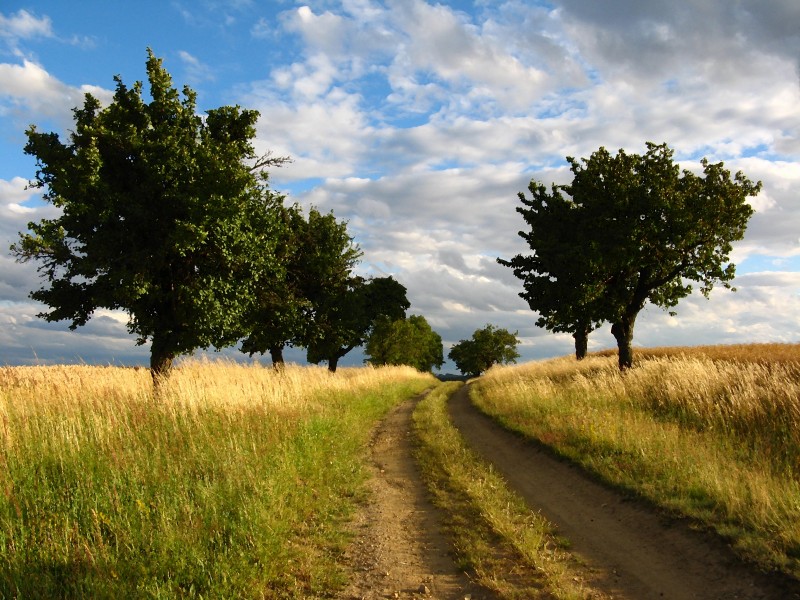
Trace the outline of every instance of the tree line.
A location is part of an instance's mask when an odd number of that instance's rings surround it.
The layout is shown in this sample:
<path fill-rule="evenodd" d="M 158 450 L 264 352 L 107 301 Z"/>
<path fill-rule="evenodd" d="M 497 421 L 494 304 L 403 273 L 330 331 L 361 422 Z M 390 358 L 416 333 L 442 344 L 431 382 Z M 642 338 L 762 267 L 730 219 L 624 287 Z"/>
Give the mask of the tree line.
<path fill-rule="evenodd" d="M 60 217 L 33 222 L 11 249 L 19 261 L 36 260 L 45 285 L 30 296 L 51 308 L 38 316 L 50 321 L 70 320 L 70 329 L 86 324 L 97 308 L 120 309 L 129 314 L 128 329 L 140 344 L 151 342 L 150 366 L 155 380 L 168 374 L 175 358 L 201 348 L 221 348 L 240 342 L 244 353 L 269 353 L 275 365 L 283 364 L 283 349 L 288 345 L 305 347 L 309 362 L 326 361 L 333 372 L 346 352 L 363 344 L 376 318 L 402 319 L 409 305 L 405 288 L 391 277 L 364 279 L 353 272 L 363 253 L 348 233 L 346 223 L 312 208 L 307 215 L 296 205 L 286 205 L 284 197 L 270 189 L 267 169 L 285 164 L 289 158 L 257 154 L 253 146 L 258 112 L 229 105 L 197 115 L 195 91 L 185 86 L 180 94 L 159 59 L 148 49 L 147 71 L 151 100 L 145 103 L 141 82 L 129 87 L 117 76 L 113 101 L 105 108 L 89 93 L 82 107 L 74 109 L 74 129 L 65 143 L 55 134 L 28 128 L 25 152 L 38 160 L 34 186 L 42 188 L 44 199 L 61 210 Z"/>
<path fill-rule="evenodd" d="M 155 381 L 168 374 L 175 358 L 198 349 L 220 348 L 240 343 L 243 353 L 268 354 L 279 368 L 286 346 L 305 347 L 309 363 L 327 362 L 332 372 L 346 353 L 364 344 L 369 364 L 408 364 L 425 371 L 443 365 L 442 339 L 420 315 L 405 316 L 410 307 L 405 287 L 391 277 L 364 278 L 354 273 L 363 253 L 347 231 L 347 223 L 312 208 L 306 213 L 270 188 L 268 169 L 286 164 L 290 158 L 256 154 L 253 143 L 258 112 L 230 105 L 196 114 L 196 93 L 187 86 L 179 93 L 160 60 L 148 48 L 147 71 L 151 100 L 146 103 L 140 81 L 129 87 L 117 75 L 113 101 L 105 108 L 89 93 L 75 113 L 68 142 L 30 126 L 24 151 L 38 161 L 33 186 L 43 189 L 43 198 L 62 211 L 58 217 L 31 223 L 11 250 L 19 261 L 35 260 L 46 285 L 29 295 L 51 309 L 38 315 L 48 321 L 69 320 L 71 330 L 86 324 L 98 307 L 125 311 L 138 344 L 151 343 L 150 367 Z M 497 260 L 524 282 L 520 295 L 538 315 L 537 326 L 574 335 L 578 359 L 586 354 L 589 333 L 607 321 L 618 343 L 620 368 L 631 367 L 633 325 L 646 301 L 670 309 L 699 282 L 706 297 L 716 282 L 730 288 L 735 266 L 727 262 L 732 242 L 742 237 L 752 210 L 745 199 L 758 193 L 760 185 L 703 159 L 704 176 L 678 171 L 668 146 L 649 144 L 645 156 L 620 152 L 614 157 L 603 148 L 580 162 L 568 156 L 574 177 L 571 184 L 547 187 L 532 179 L 529 199 L 521 192 L 519 211 L 530 230 L 518 232 L 534 253 Z M 475 377 L 494 364 L 516 361 L 517 334 L 489 325 L 453 346 L 448 355 L 461 372 Z"/>

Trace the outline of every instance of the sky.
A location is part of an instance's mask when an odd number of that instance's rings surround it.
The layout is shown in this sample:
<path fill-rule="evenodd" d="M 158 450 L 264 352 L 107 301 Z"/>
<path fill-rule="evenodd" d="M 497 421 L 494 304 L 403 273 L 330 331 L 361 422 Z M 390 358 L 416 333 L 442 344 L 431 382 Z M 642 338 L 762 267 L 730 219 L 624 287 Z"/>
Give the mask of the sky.
<path fill-rule="evenodd" d="M 681 167 L 698 172 L 703 156 L 764 184 L 744 239 L 733 246 L 737 292 L 715 288 L 708 300 L 697 293 L 681 301 L 674 316 L 648 305 L 636 320 L 635 347 L 800 341 L 800 3 L 795 0 L 511 0 L 507 1 L 355 0 L 160 0 L 120 1 L 4 0 L 0 12 L 0 364 L 147 364 L 149 351 L 126 332 L 127 315 L 100 309 L 86 326 L 70 332 L 67 323 L 48 323 L 35 315 L 46 309 L 27 297 L 42 285 L 35 263 L 17 263 L 7 250 L 29 223 L 55 214 L 26 183 L 35 176 L 35 160 L 23 153 L 28 125 L 66 135 L 72 124 L 72 111 L 88 92 L 107 103 L 118 74 L 126 84 L 145 80 L 146 48 L 161 58 L 179 90 L 186 84 L 197 92 L 199 111 L 234 104 L 260 111 L 256 148 L 292 157 L 292 164 L 270 172 L 271 187 L 306 207 L 313 205 L 344 220 L 364 254 L 358 273 L 369 276 L 392 276 L 407 288 L 411 314 L 422 314 L 443 339 L 446 350 L 488 323 L 518 332 L 520 362 L 572 353 L 573 338 L 536 328 L 536 315 L 518 295 L 522 283 L 495 260 L 530 251 L 517 233 L 523 227 L 517 195 L 532 181 L 569 183 L 567 156 L 587 157 L 600 147 L 642 154 L 648 141 L 670 144 Z M 615 347 L 608 324 L 590 335 L 589 350 Z M 361 365 L 364 354 L 355 350 L 339 364 Z M 302 363 L 302 351 L 291 351 L 286 358 Z M 234 348 L 222 355 L 246 358 Z"/>

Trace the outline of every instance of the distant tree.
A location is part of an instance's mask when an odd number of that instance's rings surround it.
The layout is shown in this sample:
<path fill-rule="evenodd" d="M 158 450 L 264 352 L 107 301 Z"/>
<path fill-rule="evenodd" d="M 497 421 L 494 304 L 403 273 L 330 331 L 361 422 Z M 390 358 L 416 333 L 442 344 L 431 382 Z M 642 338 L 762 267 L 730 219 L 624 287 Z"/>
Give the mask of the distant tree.
<path fill-rule="evenodd" d="M 483 329 L 476 330 L 470 340 L 461 340 L 451 348 L 448 357 L 455 362 L 460 372 L 471 377 L 477 377 L 495 364 L 506 364 L 515 362 L 520 356 L 516 349 L 519 343 L 517 332 L 511 333 L 506 329 L 487 324 Z"/>
<path fill-rule="evenodd" d="M 364 344 L 374 324 L 379 317 L 384 316 L 394 319 L 403 318 L 410 305 L 406 296 L 406 288 L 391 277 L 375 278 L 367 280 L 357 276 L 351 276 L 343 286 L 324 291 L 313 303 L 313 316 L 312 320 L 313 336 L 306 347 L 308 362 L 316 363 L 327 360 L 330 371 L 335 372 L 340 359 L 355 348 Z"/>
<path fill-rule="evenodd" d="M 583 214 L 571 199 L 565 198 L 555 183 L 549 193 L 543 184 L 532 180 L 529 185 L 530 201 L 521 191 L 518 196 L 524 207 L 516 207 L 529 227 L 529 231 L 520 231 L 519 234 L 535 252 L 530 255 L 517 255 L 509 260 L 497 259 L 499 264 L 512 268 L 515 276 L 523 281 L 524 291 L 519 294 L 539 316 L 536 325 L 551 331 L 571 333 L 575 341 L 575 353 L 578 361 L 586 356 L 589 333 L 601 325 L 595 306 L 603 291 L 603 280 L 598 276 L 599 268 L 596 254 L 584 248 L 580 240 L 575 240 L 584 229 Z"/>
<path fill-rule="evenodd" d="M 252 311 L 247 315 L 247 335 L 242 343 L 242 351 L 250 354 L 270 352 L 274 367 L 283 365 L 283 350 L 288 345 L 303 347 L 314 345 L 321 334 L 317 329 L 324 320 L 322 316 L 326 308 L 334 304 L 333 299 L 345 290 L 353 277 L 352 270 L 357 264 L 362 253 L 347 231 L 347 223 L 336 219 L 333 213 L 322 214 L 315 208 L 310 209 L 306 219 L 301 208 L 296 205 L 282 208 L 283 234 L 279 239 L 276 250 L 279 261 L 284 267 L 279 280 L 257 289 Z"/>
<path fill-rule="evenodd" d="M 138 345 L 151 341 L 151 371 L 156 381 L 168 373 L 174 358 L 198 348 L 221 347 L 234 343 L 241 335 L 241 321 L 257 286 L 267 285 L 282 269 L 275 259 L 275 244 L 281 225 L 274 215 L 283 198 L 269 191 L 265 167 L 279 165 L 288 159 L 256 156 L 252 143 L 258 112 L 227 106 L 208 111 L 204 118 L 196 113 L 196 94 L 185 86 L 182 99 L 161 61 L 148 49 L 147 71 L 151 101 L 143 99 L 141 82 L 128 89 L 118 76 L 112 103 L 104 109 L 96 98 L 87 93 L 82 108 L 74 109 L 75 127 L 66 144 L 54 133 L 42 133 L 31 125 L 25 152 L 36 157 L 38 170 L 33 185 L 44 189 L 44 199 L 61 209 L 61 216 L 29 224 L 29 230 L 11 249 L 20 261 L 39 260 L 39 271 L 48 284 L 30 295 L 52 309 L 39 315 L 49 321 L 70 320 L 72 329 L 87 323 L 97 308 L 122 309 L 129 314 L 128 330 L 137 336 Z"/>
<path fill-rule="evenodd" d="M 759 193 L 762 183 L 753 183 L 740 172 L 733 177 L 721 164 L 702 159 L 703 176 L 679 168 L 673 161 L 673 151 L 665 144 L 648 143 L 645 155 L 627 154 L 621 149 L 615 157 L 602 148 L 580 162 L 568 156 L 573 178 L 571 185 L 553 186 L 551 194 L 538 184 L 531 183 L 532 201 L 522 200 L 528 208 L 518 209 L 530 226 L 530 232 L 519 232 L 534 252 L 531 256 L 518 256 L 500 263 L 514 268 L 515 275 L 523 280 L 525 291 L 520 295 L 528 300 L 531 308 L 540 312 L 539 324 L 555 331 L 572 331 L 576 338 L 576 352 L 579 356 L 578 339 L 603 322 L 609 322 L 618 346 L 620 370 L 633 365 L 632 341 L 635 319 L 647 301 L 669 310 L 692 291 L 691 281 L 701 283 L 700 292 L 707 297 L 717 282 L 729 289 L 736 268 L 728 261 L 733 242 L 742 238 L 753 210 L 746 199 Z"/>
<path fill-rule="evenodd" d="M 430 326 L 423 316 L 412 315 L 405 319 L 392 320 L 389 316 L 382 316 L 377 319 L 366 343 L 367 362 L 375 366 L 386 365 L 409 365 L 421 371 L 432 371 L 433 367 L 441 367 L 444 361 L 442 339 Z"/>

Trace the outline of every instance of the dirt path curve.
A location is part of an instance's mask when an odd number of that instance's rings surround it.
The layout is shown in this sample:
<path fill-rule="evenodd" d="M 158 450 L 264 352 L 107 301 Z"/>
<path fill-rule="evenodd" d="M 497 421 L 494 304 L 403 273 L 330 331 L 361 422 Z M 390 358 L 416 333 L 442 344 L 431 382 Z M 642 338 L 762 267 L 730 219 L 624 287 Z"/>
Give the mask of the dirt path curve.
<path fill-rule="evenodd" d="M 473 584 L 455 565 L 441 531 L 441 521 L 438 510 L 429 501 L 413 456 L 412 412 L 421 396 L 403 403 L 386 417 L 377 430 L 371 444 L 373 476 L 369 482 L 371 499 L 355 519 L 357 537 L 346 556 L 346 562 L 354 574 L 350 585 L 339 597 L 344 600 L 369 600 L 389 598 L 420 598 L 450 600 L 494 600 L 494 594 Z"/>
<path fill-rule="evenodd" d="M 715 538 L 689 529 L 685 523 L 660 518 L 655 512 L 592 481 L 577 469 L 555 458 L 546 451 L 505 430 L 474 408 L 468 397 L 467 386 L 463 386 L 449 401 L 450 417 L 470 446 L 493 464 L 515 490 L 523 496 L 532 508 L 537 509 L 558 527 L 558 532 L 571 542 L 571 549 L 600 573 L 600 587 L 618 598 L 643 600 L 656 599 L 680 600 L 687 599 L 735 599 L 752 600 L 800 598 L 797 586 L 757 572 L 738 561 L 728 547 Z"/>

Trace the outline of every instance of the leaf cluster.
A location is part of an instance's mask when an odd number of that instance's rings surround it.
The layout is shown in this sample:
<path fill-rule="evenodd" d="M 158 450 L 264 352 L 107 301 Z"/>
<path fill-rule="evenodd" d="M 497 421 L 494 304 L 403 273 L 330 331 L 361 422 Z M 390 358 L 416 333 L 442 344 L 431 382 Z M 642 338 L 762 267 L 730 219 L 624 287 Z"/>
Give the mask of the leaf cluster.
<path fill-rule="evenodd" d="M 366 343 L 367 362 L 375 366 L 388 365 L 409 365 L 421 371 L 431 371 L 434 367 L 439 368 L 444 363 L 442 338 L 430 326 L 425 318 L 419 315 L 412 315 L 407 318 L 396 319 L 383 315 L 377 319 Z"/>
<path fill-rule="evenodd" d="M 514 363 L 519 356 L 517 349 L 519 342 L 517 336 L 518 332 L 510 333 L 506 328 L 498 328 L 488 323 L 484 328 L 474 332 L 470 340 L 461 340 L 451 348 L 447 357 L 454 361 L 460 372 L 472 377 L 477 377 L 495 364 L 503 364 Z"/>
<path fill-rule="evenodd" d="M 307 358 L 309 362 L 316 363 L 327 360 L 330 370 L 335 371 L 338 360 L 352 350 L 366 342 L 376 322 L 382 317 L 394 320 L 403 319 L 410 304 L 406 296 L 406 288 L 391 277 L 383 277 L 367 279 L 357 276 L 349 276 L 344 281 L 344 286 L 338 290 L 334 289 L 324 291 L 311 316 L 314 335 L 307 345 Z"/>

